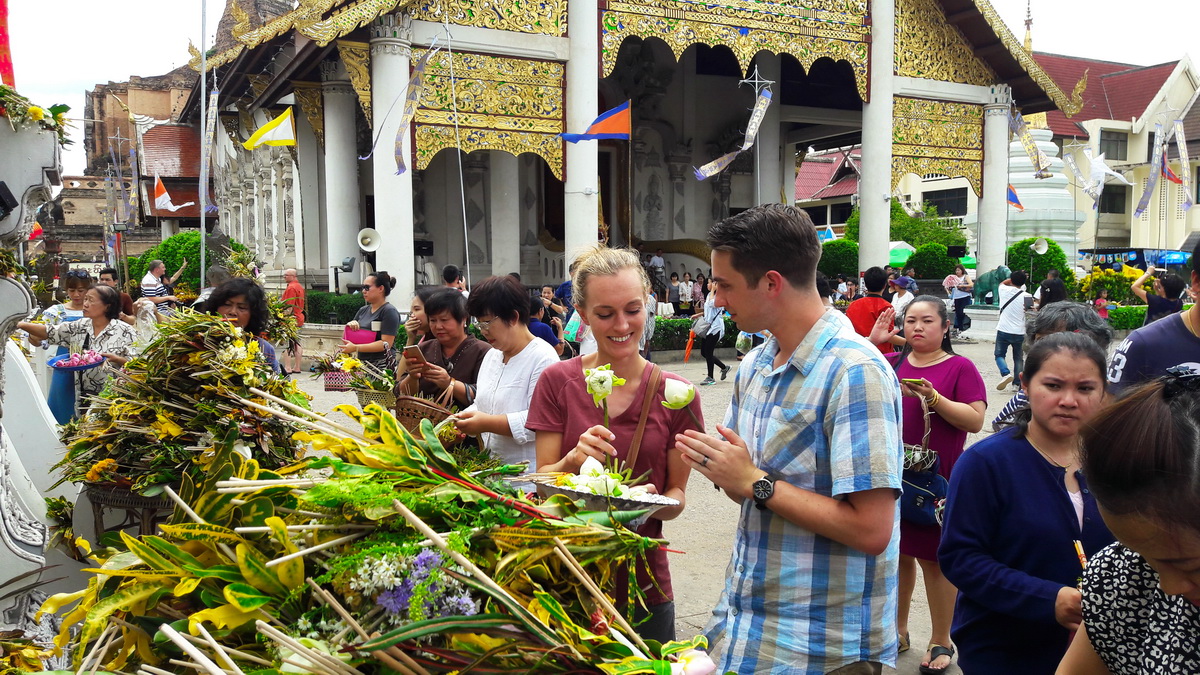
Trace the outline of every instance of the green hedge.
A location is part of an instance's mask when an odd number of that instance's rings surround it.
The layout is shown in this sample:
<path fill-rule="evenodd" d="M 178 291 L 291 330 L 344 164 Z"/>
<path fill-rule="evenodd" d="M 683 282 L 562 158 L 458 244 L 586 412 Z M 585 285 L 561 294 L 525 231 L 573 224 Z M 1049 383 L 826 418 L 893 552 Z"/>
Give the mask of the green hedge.
<path fill-rule="evenodd" d="M 176 273 L 186 258 L 188 266 L 178 279 L 178 283 L 186 283 L 188 287 L 194 291 L 199 292 L 200 262 L 200 235 L 198 230 L 188 230 L 172 236 L 138 257 L 129 257 L 129 273 L 128 286 L 135 297 L 140 297 L 139 285 L 151 261 L 157 259 L 163 260 L 168 274 L 172 275 Z M 225 257 L 224 252 L 208 249 L 205 254 L 208 266 L 221 263 Z M 246 250 L 243 245 L 231 239 L 229 244 L 233 250 Z"/>
<path fill-rule="evenodd" d="M 817 269 L 831 279 L 841 273 L 851 277 L 858 277 L 858 264 L 859 248 L 858 243 L 844 239 L 825 241 L 822 247 L 822 252 Z"/>
<path fill-rule="evenodd" d="M 1145 320 L 1147 305 L 1132 305 L 1130 306 L 1120 306 L 1109 310 L 1108 321 L 1111 326 L 1114 330 L 1132 330 L 1142 327 Z M 1185 303 L 1183 311 L 1188 311 L 1192 305 Z"/>
<path fill-rule="evenodd" d="M 306 294 L 306 306 L 305 313 L 307 321 L 315 323 L 329 323 L 328 315 L 332 313 L 336 314 L 335 323 L 342 324 L 352 321 L 356 313 L 364 304 L 362 296 L 357 294 L 337 294 L 319 291 L 309 290 Z"/>
<path fill-rule="evenodd" d="M 692 323 L 690 319 L 680 319 L 657 317 L 654 335 L 651 342 L 653 350 L 682 350 L 686 349 L 688 338 Z M 725 335 L 717 347 L 734 347 L 739 330 L 736 326 L 727 316 L 724 320 L 725 324 Z M 699 355 L 699 338 L 693 347 L 694 354 Z"/>
<path fill-rule="evenodd" d="M 919 277 L 925 279 L 942 279 L 953 273 L 958 263 L 957 259 L 948 257 L 948 248 L 940 243 L 928 243 L 917 247 L 904 265 L 905 268 L 913 268 Z"/>

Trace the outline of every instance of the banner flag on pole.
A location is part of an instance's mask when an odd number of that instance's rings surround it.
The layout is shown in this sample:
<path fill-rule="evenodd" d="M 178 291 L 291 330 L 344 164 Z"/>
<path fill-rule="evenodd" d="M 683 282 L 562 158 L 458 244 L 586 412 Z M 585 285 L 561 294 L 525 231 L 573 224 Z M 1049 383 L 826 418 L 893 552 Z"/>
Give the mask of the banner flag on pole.
<path fill-rule="evenodd" d="M 696 178 L 702 181 L 719 173 L 729 166 L 739 154 L 750 148 L 754 144 L 759 128 L 772 99 L 772 93 L 770 89 L 763 89 L 759 94 L 752 112 L 741 148 L 720 157 L 694 170 Z"/>
<path fill-rule="evenodd" d="M 1161 123 L 1155 123 L 1154 142 L 1152 154 L 1152 162 L 1145 189 L 1134 212 L 1134 218 L 1140 217 L 1146 211 L 1150 200 L 1157 186 L 1158 180 L 1162 172 L 1163 152 L 1164 141 Z"/>
<path fill-rule="evenodd" d="M 133 188 L 130 192 L 128 198 L 128 223 L 131 227 L 136 219 L 134 215 L 138 214 L 138 206 L 140 183 L 137 160 L 137 156 L 136 145 L 129 149 L 131 174 L 133 178 Z"/>
<path fill-rule="evenodd" d="M 413 72 L 408 83 L 405 102 L 395 140 L 394 152 L 397 168 L 396 175 L 402 175 L 407 169 L 404 159 L 403 146 L 403 139 L 418 107 L 424 86 L 423 78 L 430 58 L 440 50 L 430 47 L 413 67 Z"/>
<path fill-rule="evenodd" d="M 1007 202 L 1019 211 L 1023 212 L 1024 208 L 1019 199 L 1015 190 L 1010 183 L 1007 188 Z"/>
<path fill-rule="evenodd" d="M 15 79 L 10 42 L 10 34 L 8 26 L 8 11 L 7 0 L 0 0 L 0 83 L 15 88 Z"/>
<path fill-rule="evenodd" d="M 174 212 L 182 208 L 196 204 L 190 201 L 180 205 L 174 205 L 161 179 L 156 172 L 155 177 L 155 186 L 154 190 L 155 208 L 159 210 Z"/>
<path fill-rule="evenodd" d="M 1020 113 L 1010 109 L 1009 124 L 1011 132 L 1018 138 L 1030 159 L 1035 171 L 1034 176 L 1040 179 L 1048 178 L 1052 175 L 1049 170 L 1051 165 L 1050 161 L 1043 151 L 1038 147 L 1030 132 L 1026 123 Z"/>
<path fill-rule="evenodd" d="M 1185 185 L 1182 209 L 1186 213 L 1193 205 L 1193 199 L 1191 193 L 1191 168 L 1182 120 L 1177 119 L 1174 121 L 1175 135 L 1175 141 L 1178 149 L 1180 162 L 1181 161 L 1180 184 Z"/>
<path fill-rule="evenodd" d="M 28 238 L 29 242 L 43 235 L 43 229 L 40 223 L 35 220 L 33 226 L 32 230 Z"/>
<path fill-rule="evenodd" d="M 210 150 L 209 155 L 210 163 L 214 157 L 211 151 L 214 142 L 216 121 L 218 116 L 217 110 L 219 91 L 214 88 L 210 92 L 206 117 L 205 142 Z"/>
<path fill-rule="evenodd" d="M 262 145 L 279 146 L 292 146 L 296 144 L 295 126 L 291 106 L 288 106 L 281 114 L 258 129 L 243 145 L 247 150 L 252 150 Z"/>
<path fill-rule="evenodd" d="M 117 160 L 111 139 L 109 145 L 110 159 L 113 169 L 116 173 L 115 185 L 120 193 L 121 199 L 119 204 L 120 208 L 114 210 L 114 217 L 117 222 L 127 222 L 130 218 L 131 213 L 128 208 L 129 201 L 124 182 L 120 163 Z"/>
<path fill-rule="evenodd" d="M 1164 147 L 1162 155 L 1162 161 L 1161 176 L 1171 182 L 1178 184 L 1183 184 L 1182 179 L 1174 173 L 1174 171 L 1170 168 L 1165 147 Z"/>
<path fill-rule="evenodd" d="M 616 139 L 621 140 L 629 140 L 631 136 L 631 102 L 627 101 L 603 113 L 594 120 L 584 133 L 563 133 L 559 135 L 567 142 L 576 143 L 582 140 Z"/>

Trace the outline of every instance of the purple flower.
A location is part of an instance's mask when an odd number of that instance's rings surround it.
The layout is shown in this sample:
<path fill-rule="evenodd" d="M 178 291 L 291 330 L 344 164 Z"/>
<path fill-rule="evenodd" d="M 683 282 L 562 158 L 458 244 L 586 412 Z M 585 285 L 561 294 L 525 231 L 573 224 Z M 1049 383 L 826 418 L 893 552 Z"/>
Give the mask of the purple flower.
<path fill-rule="evenodd" d="M 429 571 L 436 567 L 440 566 L 442 562 L 442 558 L 440 554 L 430 549 L 424 549 L 413 558 L 412 565 L 413 573 L 418 574 L 423 577 L 428 576 Z"/>
<path fill-rule="evenodd" d="M 402 584 L 377 595 L 376 602 L 391 614 L 407 613 L 410 603 L 414 584 L 410 579 L 406 579 Z"/>

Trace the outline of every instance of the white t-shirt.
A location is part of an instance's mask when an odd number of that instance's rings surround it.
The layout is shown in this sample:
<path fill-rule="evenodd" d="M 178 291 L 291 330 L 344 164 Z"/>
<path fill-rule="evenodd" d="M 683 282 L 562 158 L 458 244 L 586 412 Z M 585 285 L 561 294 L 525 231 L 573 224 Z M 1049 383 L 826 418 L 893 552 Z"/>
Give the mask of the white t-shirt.
<path fill-rule="evenodd" d="M 661 256 L 655 255 L 650 258 L 650 267 L 661 268 L 665 267 L 665 261 Z"/>
<path fill-rule="evenodd" d="M 915 296 L 910 292 L 905 292 L 902 296 L 898 293 L 894 295 L 891 301 L 892 306 L 898 317 L 902 315 L 907 306 L 912 302 Z"/>
<path fill-rule="evenodd" d="M 511 436 L 488 433 L 481 434 L 481 443 L 494 455 L 506 463 L 529 462 L 530 471 L 536 469 L 535 434 L 526 428 L 525 424 L 534 389 L 543 370 L 550 365 L 559 361 L 556 351 L 544 340 L 535 337 L 523 350 L 504 363 L 502 350 L 490 349 L 483 357 L 477 378 L 477 390 L 475 402 L 466 410 L 478 410 L 484 413 L 506 415 Z"/>
<path fill-rule="evenodd" d="M 998 287 L 999 303 L 1002 310 L 998 319 L 997 331 L 1022 336 L 1025 332 L 1025 303 L 1022 296 L 1028 296 L 1023 287 L 1017 287 L 1010 285 L 1002 284 Z"/>

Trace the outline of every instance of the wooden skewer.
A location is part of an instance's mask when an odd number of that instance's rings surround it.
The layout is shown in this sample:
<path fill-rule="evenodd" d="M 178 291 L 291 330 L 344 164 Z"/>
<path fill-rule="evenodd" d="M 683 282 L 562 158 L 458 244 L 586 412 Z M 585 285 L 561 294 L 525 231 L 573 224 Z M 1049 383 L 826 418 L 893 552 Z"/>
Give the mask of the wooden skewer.
<path fill-rule="evenodd" d="M 159 626 L 159 631 L 161 632 L 181 649 L 206 671 L 211 675 L 227 675 L 225 671 L 218 666 L 205 655 L 195 646 L 180 636 L 178 632 L 168 624 L 165 623 Z"/>
<path fill-rule="evenodd" d="M 374 443 L 360 435 L 332 422 L 328 422 L 325 418 L 320 418 L 321 422 L 306 419 L 245 399 L 235 397 L 234 400 L 253 409 L 270 414 L 298 425 L 304 426 L 324 434 L 337 435 L 330 432 L 335 430 L 355 440 L 369 444 Z"/>
<path fill-rule="evenodd" d="M 116 627 L 112 625 L 108 625 L 81 661 L 79 669 L 76 671 L 76 675 L 81 675 L 87 668 L 89 663 L 93 663 L 103 657 L 103 652 L 107 650 L 107 643 Z M 93 673 L 95 668 L 93 667 Z"/>
<path fill-rule="evenodd" d="M 208 669 L 200 665 L 189 661 L 187 661 L 176 659 L 169 659 L 168 663 L 190 669 L 203 671 Z M 236 675 L 234 672 L 226 669 L 220 669 L 220 672 L 226 675 Z"/>
<path fill-rule="evenodd" d="M 144 672 L 153 675 L 176 675 L 176 674 L 150 665 L 142 664 L 139 668 L 139 675 Z"/>
<path fill-rule="evenodd" d="M 307 548 L 267 562 L 264 567 L 270 568 L 299 557 L 322 550 L 343 544 L 366 535 L 367 531 L 349 535 Z"/>
<path fill-rule="evenodd" d="M 560 538 L 554 536 L 555 551 L 577 578 L 601 605 L 605 610 L 613 614 L 617 623 L 621 626 L 645 653 L 652 653 L 649 648 L 638 634 L 628 623 L 622 614 L 616 609 L 570 552 Z"/>
<path fill-rule="evenodd" d="M 221 487 L 216 489 L 215 492 L 219 494 L 241 494 L 255 492 L 272 486 L 247 486 L 243 487 Z M 280 486 L 287 485 L 284 483 L 279 483 Z M 303 486 L 307 488 L 312 486 Z"/>
<path fill-rule="evenodd" d="M 325 519 L 332 517 L 331 514 L 292 509 L 279 506 L 274 506 L 275 511 L 314 518 Z M 236 506 L 245 505 L 247 501 L 239 499 L 232 499 L 230 503 Z"/>
<path fill-rule="evenodd" d="M 263 487 L 286 486 L 306 488 L 311 487 L 319 483 L 324 482 L 324 480 L 319 481 L 311 479 L 301 479 L 297 480 L 281 479 L 255 480 L 233 479 L 215 482 L 215 486 L 219 488 L 226 487 Z"/>
<path fill-rule="evenodd" d="M 405 675 L 430 675 L 430 673 L 408 656 L 396 648 L 392 647 L 385 650 L 373 651 L 371 654 L 390 667 Z M 352 616 L 333 597 L 310 578 L 306 578 L 307 583 L 314 590 L 314 595 L 337 613 L 363 640 L 372 639 Z M 397 656 L 406 663 L 401 663 L 392 656 Z"/>
<path fill-rule="evenodd" d="M 336 672 L 357 675 L 363 675 L 360 671 L 342 662 L 336 658 L 306 647 L 282 632 L 277 630 L 262 620 L 258 620 L 255 625 L 262 633 L 277 643 L 285 646 L 304 657 L 314 664 L 322 665 Z"/>
<path fill-rule="evenodd" d="M 345 524 L 322 524 L 292 525 L 286 526 L 286 531 L 293 532 L 320 531 L 329 530 L 355 529 L 374 530 L 378 526 L 362 524 L 347 523 Z M 273 531 L 272 528 L 265 526 L 244 526 L 234 528 L 235 532 L 241 534 L 266 533 Z"/>
<path fill-rule="evenodd" d="M 242 651 L 227 647 L 223 647 L 230 655 L 265 666 L 274 666 L 272 662 Z M 181 636 L 194 644 L 201 646 L 208 644 L 200 639 L 187 634 L 181 633 Z"/>

